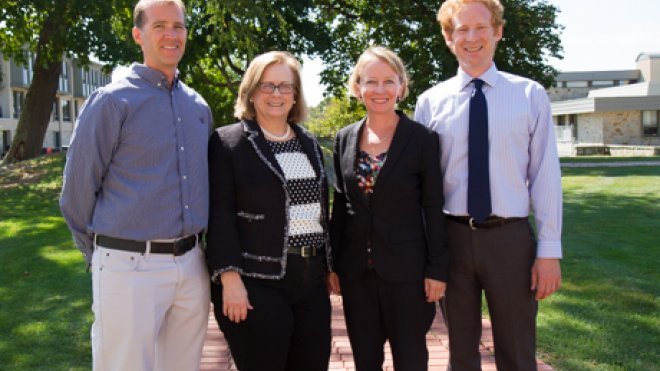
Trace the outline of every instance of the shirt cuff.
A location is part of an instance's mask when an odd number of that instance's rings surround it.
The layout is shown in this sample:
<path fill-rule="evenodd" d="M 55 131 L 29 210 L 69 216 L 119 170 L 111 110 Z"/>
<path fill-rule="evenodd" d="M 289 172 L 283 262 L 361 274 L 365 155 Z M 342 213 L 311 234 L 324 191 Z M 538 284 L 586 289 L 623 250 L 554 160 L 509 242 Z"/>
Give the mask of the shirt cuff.
<path fill-rule="evenodd" d="M 91 261 L 94 250 L 94 241 L 92 236 L 87 234 L 73 232 L 74 240 L 78 249 L 81 251 L 88 267 L 91 265 Z"/>
<path fill-rule="evenodd" d="M 551 258 L 562 259 L 562 250 L 561 241 L 539 241 L 537 249 L 537 258 Z"/>

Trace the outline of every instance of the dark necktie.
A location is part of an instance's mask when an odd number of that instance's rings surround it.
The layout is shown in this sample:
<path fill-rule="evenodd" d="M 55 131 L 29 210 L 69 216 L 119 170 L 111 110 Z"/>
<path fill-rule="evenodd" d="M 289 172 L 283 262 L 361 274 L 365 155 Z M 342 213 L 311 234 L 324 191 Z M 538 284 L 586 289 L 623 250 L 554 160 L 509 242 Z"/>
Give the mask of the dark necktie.
<path fill-rule="evenodd" d="M 488 124 L 488 114 L 485 96 L 481 89 L 484 83 L 480 78 L 472 80 L 475 88 L 470 100 L 469 117 L 468 162 L 468 214 L 474 218 L 476 222 L 483 222 L 491 214 L 491 201 L 489 175 L 489 165 Z"/>

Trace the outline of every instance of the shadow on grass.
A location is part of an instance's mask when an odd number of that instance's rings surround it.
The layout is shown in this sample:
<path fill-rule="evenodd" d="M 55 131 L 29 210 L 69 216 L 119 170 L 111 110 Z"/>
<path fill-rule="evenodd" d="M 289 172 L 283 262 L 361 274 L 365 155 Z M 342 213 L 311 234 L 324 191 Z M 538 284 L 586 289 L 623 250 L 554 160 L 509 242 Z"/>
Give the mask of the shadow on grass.
<path fill-rule="evenodd" d="M 560 370 L 653 370 L 660 364 L 660 320 L 657 315 L 660 311 L 660 270 L 656 267 L 660 257 L 658 238 L 660 207 L 658 194 L 641 192 L 628 196 L 624 190 L 616 194 L 587 193 L 581 188 L 565 191 L 564 206 L 564 259 L 562 263 L 563 287 L 554 297 L 541 303 L 539 322 L 539 347 L 550 353 L 543 357 Z M 597 176 L 625 176 L 619 169 L 590 169 L 586 173 Z M 640 169 L 640 175 L 659 175 L 659 171 L 650 172 Z M 575 173 L 585 175 L 584 169 Z"/>
<path fill-rule="evenodd" d="M 91 290 L 90 277 L 86 272 L 81 254 L 74 248 L 70 234 L 60 214 L 57 202 L 61 180 L 61 163 L 53 162 L 45 174 L 40 174 L 38 182 L 23 182 L 7 185 L 0 191 L 2 202 L 0 206 L 0 259 L 2 266 L 0 273 L 0 337 L 0 370 L 89 370 L 91 366 L 91 352 L 89 344 L 89 329 L 92 319 L 90 308 L 91 302 Z"/>

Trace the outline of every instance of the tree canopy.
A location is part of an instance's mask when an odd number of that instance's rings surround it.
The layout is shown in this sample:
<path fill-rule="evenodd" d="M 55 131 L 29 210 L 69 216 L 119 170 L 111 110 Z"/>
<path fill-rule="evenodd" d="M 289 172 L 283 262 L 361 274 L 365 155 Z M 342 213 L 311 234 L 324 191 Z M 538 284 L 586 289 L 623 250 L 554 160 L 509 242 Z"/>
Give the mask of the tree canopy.
<path fill-rule="evenodd" d="M 405 63 L 411 79 L 410 96 L 399 105 L 409 112 L 414 106 L 418 95 L 433 85 L 454 75 L 458 67 L 457 61 L 444 42 L 439 25 L 436 20 L 436 14 L 442 2 L 426 0 L 397 1 L 392 0 L 334 0 L 331 5 L 319 6 L 319 19 L 323 21 L 331 33 L 332 49 L 319 54 L 326 67 L 322 74 L 322 82 L 327 85 L 331 95 L 340 100 L 325 100 L 312 114 L 307 125 L 319 136 L 331 135 L 343 126 L 354 121 L 355 115 L 341 113 L 340 110 L 352 110 L 356 106 L 340 101 L 345 95 L 346 82 L 351 69 L 360 54 L 370 45 L 382 45 L 394 49 Z M 502 0 L 505 10 L 504 36 L 497 48 L 495 60 L 498 69 L 528 77 L 550 87 L 557 71 L 548 64 L 548 57 L 561 58 L 562 49 L 559 34 L 563 27 L 556 23 L 558 9 L 543 0 Z"/>
<path fill-rule="evenodd" d="M 364 107 L 355 100 L 350 98 L 345 93 L 343 97 L 327 97 L 315 107 L 310 110 L 309 116 L 304 125 L 318 137 L 332 140 L 341 128 L 362 118 L 366 113 Z"/>
<path fill-rule="evenodd" d="M 115 9 L 128 6 L 129 0 L 97 1 L 73 0 L 2 0 L 0 11 L 0 51 L 5 56 L 25 64 L 30 53 L 35 56 L 33 67 L 33 77 L 25 98 L 25 105 L 22 111 L 10 150 L 3 160 L 4 164 L 36 157 L 40 152 L 50 118 L 53 103 L 56 96 L 58 80 L 62 67 L 62 58 L 66 56 L 76 60 L 81 64 L 88 63 L 91 54 L 100 54 L 109 45 L 105 40 L 106 36 L 114 42 L 111 19 L 115 19 Z"/>
<path fill-rule="evenodd" d="M 258 54 L 272 50 L 287 50 L 298 56 L 306 55 L 318 57 L 323 61 L 325 68 L 321 73 L 322 81 L 328 88 L 328 95 L 343 98 L 348 76 L 359 55 L 370 45 L 383 45 L 395 50 L 406 63 L 412 81 L 410 97 L 401 104 L 404 109 L 411 109 L 420 93 L 432 85 L 455 75 L 458 64 L 445 44 L 436 20 L 436 14 L 440 4 L 434 0 L 395 1 L 391 0 L 299 0 L 294 2 L 287 0 L 190 0 L 189 4 L 189 41 L 186 54 L 180 68 L 185 77 L 209 102 L 213 108 L 217 124 L 222 125 L 233 122 L 233 106 L 241 76 L 250 60 Z M 559 36 L 562 27 L 556 23 L 558 9 L 543 0 L 503 0 L 507 24 L 494 59 L 499 69 L 532 78 L 547 86 L 552 83 L 556 72 L 547 62 L 549 57 L 561 57 L 562 49 Z M 107 60 L 114 60 L 109 54 Z"/>
<path fill-rule="evenodd" d="M 429 87 L 454 75 L 458 67 L 455 57 L 446 46 L 436 19 L 437 10 L 442 2 L 427 0 L 400 1 L 392 0 L 346 0 L 332 2 L 333 6 L 322 7 L 322 18 L 327 24 L 331 24 L 333 45 L 331 52 L 320 55 L 328 68 L 322 72 L 322 82 L 328 85 L 333 95 L 340 92 L 353 63 L 366 47 L 373 44 L 386 46 L 397 52 L 406 65 L 412 81 L 410 96 L 404 103 L 405 109 L 414 106 L 417 96 Z M 495 58 L 498 69 L 514 73 L 534 79 L 548 87 L 553 81 L 556 72 L 548 63 L 548 57 L 561 57 L 562 49 L 559 36 L 562 27 L 556 23 L 557 8 L 542 0 L 502 0 L 505 10 L 506 25 L 503 38 L 499 43 Z"/>
<path fill-rule="evenodd" d="M 435 0 L 396 1 L 390 0 L 188 0 L 187 4 L 189 37 L 187 49 L 180 66 L 183 77 L 210 102 L 217 124 L 223 125 L 233 121 L 233 107 L 241 77 L 249 62 L 257 55 L 270 50 L 287 50 L 298 56 L 306 55 L 320 57 L 325 67 L 320 80 L 328 87 L 328 94 L 335 97 L 342 96 L 350 70 L 360 54 L 370 45 L 382 45 L 394 49 L 406 63 L 412 81 L 410 97 L 402 105 L 410 110 L 421 91 L 455 74 L 458 64 L 445 44 L 435 17 L 440 4 Z M 495 58 L 499 69 L 529 77 L 549 86 L 554 79 L 555 70 L 547 63 L 548 57 L 561 57 L 560 25 L 556 24 L 557 9 L 543 0 L 504 0 L 506 23 L 503 40 L 499 44 Z M 111 18 L 113 35 L 100 39 L 106 47 L 94 51 L 99 58 L 112 64 L 126 64 L 141 59 L 139 48 L 135 46 L 130 35 L 132 9 L 124 5 L 123 9 L 116 8 Z"/>
<path fill-rule="evenodd" d="M 258 54 L 272 50 L 287 50 L 298 56 L 305 55 L 322 58 L 325 68 L 320 77 L 332 96 L 342 97 L 349 73 L 358 56 L 370 45 L 384 45 L 396 51 L 407 65 L 412 81 L 410 96 L 402 105 L 410 110 L 420 92 L 456 73 L 457 62 L 445 44 L 435 19 L 437 10 L 442 2 L 427 0 L 394 1 L 388 0 L 187 0 L 189 38 L 186 52 L 179 66 L 184 80 L 203 95 L 212 107 L 216 124 L 223 125 L 233 122 L 233 107 L 241 77 L 251 59 Z M 112 66 L 141 60 L 141 54 L 131 37 L 133 0 L 0 0 L 0 53 L 21 60 L 26 48 L 34 52 L 39 66 L 49 67 L 40 72 L 36 68 L 33 86 L 46 91 L 36 95 L 33 103 L 30 87 L 12 148 L 22 134 L 21 129 L 41 135 L 27 142 L 23 137 L 23 146 L 41 148 L 55 92 L 61 57 L 65 55 L 85 63 L 91 54 Z M 495 56 L 497 68 L 535 79 L 547 86 L 553 81 L 555 71 L 547 62 L 549 57 L 561 57 L 560 26 L 556 23 L 557 9 L 543 0 L 503 0 L 507 25 Z M 31 158 L 34 151 L 24 153 L 13 153 L 19 159 Z M 36 116 L 29 113 L 39 112 L 36 105 L 42 105 L 48 109 Z M 38 84 L 39 78 L 47 80 L 48 84 Z"/>

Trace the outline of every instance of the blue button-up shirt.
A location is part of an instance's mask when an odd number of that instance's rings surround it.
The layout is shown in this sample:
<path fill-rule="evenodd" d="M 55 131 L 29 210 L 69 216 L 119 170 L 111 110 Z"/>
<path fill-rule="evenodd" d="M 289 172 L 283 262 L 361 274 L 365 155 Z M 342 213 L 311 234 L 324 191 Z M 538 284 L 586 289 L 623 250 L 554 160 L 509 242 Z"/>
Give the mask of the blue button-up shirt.
<path fill-rule="evenodd" d="M 207 145 L 212 126 L 211 110 L 199 94 L 175 78 L 171 89 L 163 73 L 140 64 L 133 64 L 127 76 L 95 91 L 87 100 L 78 118 L 67 156 L 60 205 L 63 215 L 73 234 L 75 242 L 89 263 L 93 250 L 93 234 L 100 234 L 118 238 L 136 240 L 169 239 L 197 233 L 206 229 L 208 216 L 208 180 Z"/>
<path fill-rule="evenodd" d="M 538 232 L 537 258 L 561 258 L 562 200 L 561 176 L 548 96 L 542 86 L 532 80 L 498 71 L 494 64 L 479 78 L 485 81 L 483 89 L 488 105 L 490 187 L 492 199 L 492 214 L 502 217 L 527 217 L 532 205 Z M 474 88 L 471 77 L 459 68 L 456 76 L 426 91 L 419 97 L 415 113 L 415 120 L 439 132 L 441 144 L 441 163 L 443 172 L 445 199 L 445 211 L 450 214 L 461 216 L 467 215 L 469 101 Z"/>

